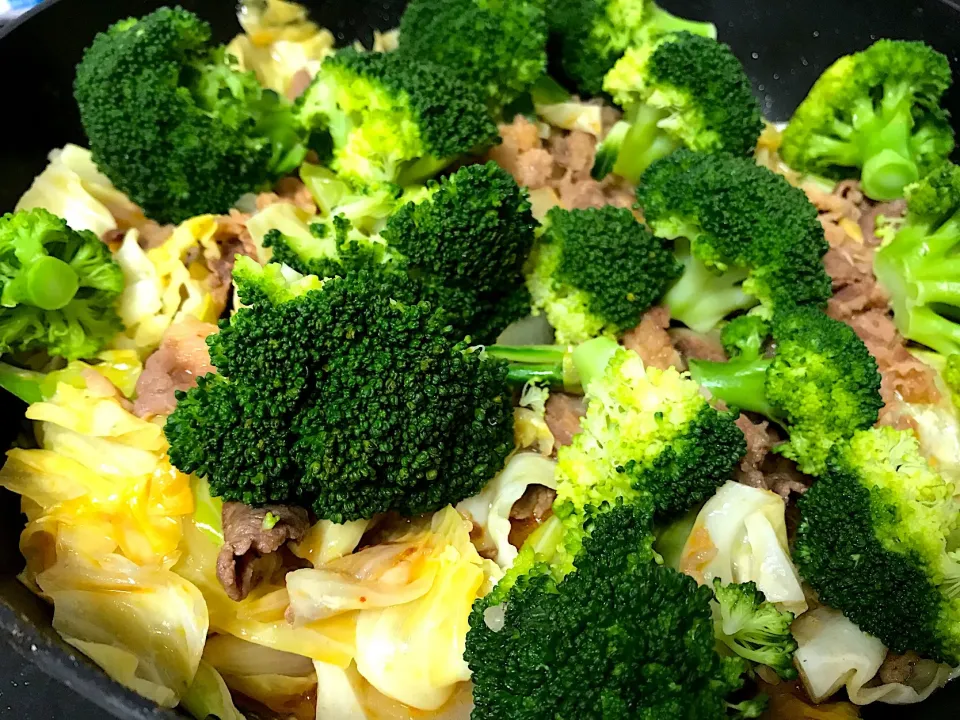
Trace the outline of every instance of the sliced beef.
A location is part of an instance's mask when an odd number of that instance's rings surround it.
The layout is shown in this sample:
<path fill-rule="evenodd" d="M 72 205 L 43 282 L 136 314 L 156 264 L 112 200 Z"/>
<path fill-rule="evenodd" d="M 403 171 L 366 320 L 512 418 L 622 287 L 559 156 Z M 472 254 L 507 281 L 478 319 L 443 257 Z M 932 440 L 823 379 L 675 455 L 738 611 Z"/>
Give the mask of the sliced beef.
<path fill-rule="evenodd" d="M 764 462 L 763 469 L 765 481 L 765 488 L 781 496 L 785 500 L 789 500 L 792 494 L 803 494 L 814 483 L 814 478 L 803 473 L 798 469 L 795 462 L 781 455 L 771 453 Z"/>
<path fill-rule="evenodd" d="M 552 513 L 552 508 L 556 495 L 556 491 L 541 485 L 531 485 L 526 490 L 524 494 L 514 505 L 510 514 L 511 530 L 509 536 L 509 542 L 519 549 L 526 540 Z"/>
<path fill-rule="evenodd" d="M 246 225 L 250 216 L 232 208 L 229 214 L 217 218 L 218 226 L 215 237 L 217 252 L 206 252 L 204 259 L 211 273 L 204 282 L 219 307 L 225 307 L 232 289 L 232 273 L 237 255 L 244 255 L 258 260 L 258 249 Z"/>
<path fill-rule="evenodd" d="M 881 240 L 876 236 L 877 226 L 877 220 L 881 217 L 893 220 L 901 218 L 906 214 L 907 204 L 904 198 L 885 203 L 874 204 L 864 210 L 859 222 L 865 244 L 875 247 L 881 245 Z"/>
<path fill-rule="evenodd" d="M 668 332 L 670 321 L 669 311 L 665 307 L 657 306 L 647 311 L 642 318 L 638 326 L 624 334 L 622 342 L 625 347 L 636 352 L 642 359 L 645 365 L 663 369 L 673 366 L 679 368 L 683 367 L 680 355 L 674 347 Z"/>
<path fill-rule="evenodd" d="M 545 420 L 553 436 L 557 447 L 571 444 L 574 436 L 581 432 L 580 420 L 586 411 L 585 401 L 582 397 L 563 393 L 556 392 L 550 394 L 545 407 Z"/>
<path fill-rule="evenodd" d="M 175 392 L 188 390 L 196 385 L 197 378 L 216 370 L 211 363 L 206 338 L 217 330 L 216 326 L 188 318 L 169 327 L 158 349 L 147 360 L 136 386 L 137 397 L 134 406 L 134 413 L 141 417 L 168 415 L 176 408 Z"/>
<path fill-rule="evenodd" d="M 288 542 L 300 542 L 310 527 L 309 515 L 305 509 L 286 505 L 272 505 L 256 508 L 237 502 L 226 502 L 223 507 L 222 518 L 224 541 L 217 560 L 217 577 L 229 597 L 235 601 L 243 600 L 266 574 L 265 568 L 272 567 L 270 556 L 277 552 Z M 276 522 L 268 529 L 264 523 L 269 513 Z"/>
<path fill-rule="evenodd" d="M 770 450 L 779 439 L 769 431 L 770 422 L 766 421 L 754 422 L 745 414 L 741 414 L 736 423 L 743 433 L 747 444 L 747 450 L 737 471 L 737 479 L 740 483 L 759 488 L 767 488 L 766 478 L 760 469 Z"/>
<path fill-rule="evenodd" d="M 286 95 L 289 100 L 294 101 L 302 95 L 311 84 L 313 77 L 307 68 L 302 68 L 295 72 L 290 81 L 287 90 Z"/>
<path fill-rule="evenodd" d="M 317 207 L 311 194 L 306 186 L 298 177 L 286 177 L 280 179 L 275 186 L 273 192 L 267 192 L 259 194 L 256 199 L 257 210 L 262 210 L 271 205 L 282 202 L 290 203 L 312 215 L 317 213 Z"/>
<path fill-rule="evenodd" d="M 669 335 L 673 345 L 679 354 L 684 368 L 688 365 L 690 360 L 701 360 L 719 362 L 727 361 L 727 357 L 717 332 L 702 334 L 686 328 L 677 328 L 669 330 Z"/>
<path fill-rule="evenodd" d="M 878 676 L 882 684 L 909 684 L 909 680 L 913 677 L 917 665 L 922 658 L 914 651 L 908 651 L 902 655 L 889 651 L 878 672 Z"/>

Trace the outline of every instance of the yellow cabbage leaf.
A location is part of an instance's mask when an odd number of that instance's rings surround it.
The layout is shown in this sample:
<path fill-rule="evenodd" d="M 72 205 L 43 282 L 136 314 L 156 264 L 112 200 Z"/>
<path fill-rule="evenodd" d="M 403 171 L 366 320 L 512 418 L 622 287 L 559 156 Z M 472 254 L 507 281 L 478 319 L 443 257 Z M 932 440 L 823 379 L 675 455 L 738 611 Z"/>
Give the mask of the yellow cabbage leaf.
<path fill-rule="evenodd" d="M 24 579 L 29 583 L 64 551 L 95 557 L 118 551 L 137 564 L 167 566 L 175 562 L 181 535 L 181 518 L 192 513 L 194 506 L 189 477 L 173 468 L 166 455 L 167 444 L 161 427 L 134 416 L 108 388 L 77 387 L 61 382 L 50 401 L 32 404 L 27 411 L 27 418 L 34 420 L 39 449 L 11 449 L 0 473 L 0 485 L 23 496 L 22 507 L 29 521 L 21 537 L 21 548 L 28 561 Z"/>
<path fill-rule="evenodd" d="M 190 687 L 198 668 L 208 631 L 208 616 L 201 594 L 194 586 L 168 570 L 156 567 L 140 567 L 120 555 L 108 555 L 96 560 L 69 554 L 37 577 L 37 584 L 54 605 L 53 625 L 66 641 L 88 655 L 116 680 L 165 707 L 174 707 Z"/>
<path fill-rule="evenodd" d="M 308 561 L 315 567 L 319 567 L 352 553 L 356 548 L 370 524 L 370 520 L 357 520 L 339 524 L 326 520 L 320 520 L 311 527 L 302 541 L 290 547 L 296 556 Z"/>
<path fill-rule="evenodd" d="M 230 690 L 222 677 L 215 668 L 205 661 L 201 660 L 192 684 L 185 695 L 181 698 L 180 707 L 185 710 L 198 720 L 207 720 L 211 717 L 221 720 L 245 720 L 244 715 L 238 711 L 233 701 Z"/>
<path fill-rule="evenodd" d="M 89 230 L 101 237 L 107 232 L 118 228 L 115 214 L 127 217 L 142 216 L 142 212 L 99 171 L 93 161 L 89 150 L 68 143 L 64 148 L 52 151 L 49 156 L 49 164 L 18 202 L 16 210 L 43 208 L 65 219 L 70 227 L 76 230 Z"/>
<path fill-rule="evenodd" d="M 126 330 L 114 340 L 114 347 L 138 350 L 144 357 L 158 346 L 166 330 L 173 324 L 187 317 L 192 317 L 203 322 L 215 323 L 224 309 L 224 304 L 213 297 L 204 281 L 210 274 L 201 257 L 220 257 L 220 251 L 215 238 L 219 226 L 214 215 L 205 215 L 189 219 L 176 228 L 170 238 L 156 248 L 144 250 L 140 247 L 136 230 L 128 232 L 114 257 L 124 273 L 125 287 L 117 308 Z"/>

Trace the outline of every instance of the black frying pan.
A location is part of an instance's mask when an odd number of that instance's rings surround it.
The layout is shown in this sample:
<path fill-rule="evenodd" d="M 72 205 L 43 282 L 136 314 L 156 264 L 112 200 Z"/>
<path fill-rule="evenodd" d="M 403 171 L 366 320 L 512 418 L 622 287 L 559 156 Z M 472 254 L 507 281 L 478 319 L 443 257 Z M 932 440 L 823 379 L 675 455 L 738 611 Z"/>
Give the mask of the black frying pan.
<path fill-rule="evenodd" d="M 669 10 L 691 18 L 711 20 L 718 26 L 720 39 L 731 45 L 746 67 L 768 118 L 785 121 L 824 68 L 841 55 L 862 49 L 880 37 L 921 39 L 949 55 L 960 84 L 960 6 L 953 0 L 661 0 Z M 239 31 L 231 0 L 49 0 L 17 23 L 0 31 L 0 213 L 9 211 L 45 165 L 48 152 L 69 142 L 86 144 L 72 97 L 73 68 L 96 33 L 122 17 L 145 14 L 162 5 L 179 4 L 211 21 L 219 40 L 226 41 Z M 0 495 L 0 635 L 12 649 L 117 718 L 177 718 L 176 712 L 164 711 L 112 682 L 95 666 L 64 645 L 50 626 L 50 610 L 15 580 L 22 565 L 17 539 L 23 524 L 17 500 L 7 493 Z M 405 0 L 297 0 L 311 7 L 315 20 L 334 31 L 340 43 L 370 39 L 373 30 L 394 27 Z M 960 696 L 960 681 L 916 706 L 870 706 L 863 714 L 868 718 L 921 718 L 936 720 L 956 717 Z M 0 446 L 10 443 L 22 412 L 9 397 L 0 397 Z M 956 118 L 960 118 L 960 92 L 955 88 L 946 102 Z"/>

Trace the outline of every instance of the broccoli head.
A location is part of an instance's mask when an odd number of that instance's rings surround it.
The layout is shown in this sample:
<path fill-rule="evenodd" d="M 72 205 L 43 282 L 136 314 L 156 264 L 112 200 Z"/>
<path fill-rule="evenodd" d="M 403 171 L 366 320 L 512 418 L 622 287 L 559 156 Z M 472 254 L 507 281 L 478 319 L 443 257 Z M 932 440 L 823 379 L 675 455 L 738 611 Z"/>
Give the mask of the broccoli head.
<path fill-rule="evenodd" d="M 779 610 L 769 601 L 753 582 L 724 585 L 719 578 L 714 578 L 713 588 L 717 603 L 718 614 L 715 629 L 718 640 L 739 656 L 752 663 L 771 667 L 782 679 L 789 680 L 796 678 L 798 673 L 793 665 L 793 657 L 798 645 L 791 632 L 794 613 Z"/>
<path fill-rule="evenodd" d="M 941 97 L 953 82 L 948 58 L 921 42 L 883 39 L 862 52 L 841 58 L 825 71 L 797 110 L 783 136 L 780 154 L 793 169 L 841 179 L 860 176 L 864 193 L 876 200 L 890 200 L 901 197 L 905 186 L 916 181 L 949 156 L 954 146 L 954 138 L 947 112 L 940 107 Z"/>
<path fill-rule="evenodd" d="M 599 209 L 573 210 L 554 208 L 547 215 L 544 232 L 530 261 L 527 284 L 533 299 L 534 313 L 543 313 L 554 328 L 558 343 L 578 343 L 602 335 L 615 336 L 637 325 L 643 313 L 659 300 L 669 285 L 678 278 L 682 269 L 670 250 L 638 221 L 630 210 L 608 206 Z"/>
<path fill-rule="evenodd" d="M 125 287 L 123 275 L 106 245 L 90 231 L 74 231 L 61 219 L 42 208 L 3 215 L 0 219 L 0 353 L 41 351 L 70 360 L 91 357 L 123 328 L 114 305 Z"/>
<path fill-rule="evenodd" d="M 858 432 L 849 442 L 834 447 L 826 473 L 799 501 L 802 517 L 793 555 L 805 580 L 817 591 L 822 602 L 841 611 L 863 630 L 875 636 L 894 652 L 917 651 L 920 655 L 953 665 L 960 663 L 960 561 L 948 552 L 946 539 L 957 525 L 957 507 L 954 501 L 954 486 L 932 469 L 920 451 L 916 437 L 910 432 L 881 427 Z"/>
<path fill-rule="evenodd" d="M 211 27 L 187 10 L 162 8 L 144 17 L 122 21 L 97 36 L 78 66 L 74 88 L 81 118 L 95 162 L 117 187 L 143 208 L 148 216 L 161 222 L 177 222 L 202 213 L 225 212 L 245 193 L 255 191 L 296 168 L 308 152 L 305 135 L 286 100 L 260 86 L 253 72 L 240 72 L 222 47 L 211 44 Z"/>
<path fill-rule="evenodd" d="M 956 319 L 960 298 L 957 282 L 960 277 L 960 267 L 955 252 L 960 243 L 960 167 L 947 162 L 918 183 L 907 188 L 908 211 L 903 225 L 892 241 L 876 253 L 874 268 L 879 280 L 890 295 L 897 327 L 905 337 L 947 355 L 960 352 L 960 326 Z"/>
<path fill-rule="evenodd" d="M 738 156 L 750 155 L 764 126 L 760 108 L 744 69 L 729 47 L 709 38 L 684 32 L 659 36 L 629 49 L 606 76 L 603 88 L 625 112 L 625 118 L 613 128 L 598 148 L 593 173 L 598 181 L 612 171 L 635 185 L 653 162 L 682 147 L 703 152 L 725 152 Z"/>
<path fill-rule="evenodd" d="M 416 294 L 405 276 L 368 269 L 323 281 L 299 275 L 280 265 L 259 266 L 250 259 L 238 258 L 234 276 L 243 307 L 208 340 L 218 374 L 200 378 L 196 388 L 178 395 L 178 406 L 165 425 L 171 460 L 179 469 L 206 477 L 215 495 L 252 504 L 292 502 L 312 507 L 319 517 L 341 522 L 392 510 L 411 515 L 434 510 L 477 493 L 499 470 L 513 446 L 511 397 L 506 385 L 506 365 L 459 341 L 443 312 L 426 303 L 407 301 Z"/>
<path fill-rule="evenodd" d="M 770 328 L 775 350 L 770 358 L 760 352 L 765 337 L 761 325 L 747 319 L 731 322 L 725 339 L 729 345 L 736 338 L 738 352 L 730 362 L 691 361 L 691 374 L 696 381 L 729 406 L 760 413 L 785 426 L 791 439 L 777 450 L 796 461 L 804 472 L 817 475 L 824 471 L 828 454 L 833 445 L 876 423 L 883 402 L 880 395 L 880 377 L 875 360 L 853 329 L 814 308 L 797 308 L 774 315 Z M 758 333 L 752 337 L 747 325 Z"/>
<path fill-rule="evenodd" d="M 737 657 L 723 657 L 717 652 L 710 606 L 711 592 L 690 578 L 653 562 L 651 508 L 648 502 L 618 506 L 597 518 L 577 560 L 577 570 L 558 582 L 545 565 L 535 565 L 519 577 L 511 578 L 473 606 L 464 655 L 473 675 L 474 692 L 473 720 L 539 720 L 546 717 L 606 720 L 696 718 L 727 718 L 727 697 L 741 687 L 745 663 Z"/>
<path fill-rule="evenodd" d="M 495 112 L 514 101 L 541 77 L 546 70 L 547 22 L 543 6 L 539 0 L 415 0 L 408 4 L 400 23 L 400 52 L 413 58 L 431 61 L 452 71 L 467 84 L 481 88 L 491 109 Z"/>
<path fill-rule="evenodd" d="M 603 89 L 603 79 L 628 48 L 645 40 L 665 33 L 684 31 L 710 38 L 716 38 L 716 27 L 709 23 L 687 20 L 671 15 L 650 0 L 560 0 L 551 5 L 548 17 L 551 33 L 559 42 L 561 64 L 564 72 L 575 84 L 581 93 L 588 96 L 599 95 Z"/>
<path fill-rule="evenodd" d="M 681 150 L 650 166 L 637 193 L 646 221 L 657 236 L 677 240 L 676 253 L 685 266 L 684 273 L 668 292 L 664 300 L 674 318 L 699 332 L 711 331 L 724 317 L 759 304 L 767 317 L 776 309 L 805 305 L 824 307 L 831 294 L 831 281 L 824 268 L 823 258 L 828 248 L 816 210 L 803 191 L 790 185 L 784 178 L 746 158 Z"/>
<path fill-rule="evenodd" d="M 580 345 L 570 353 L 564 347 L 487 348 L 487 353 L 510 361 L 510 382 L 537 381 L 565 386 L 582 385 L 588 408 L 572 444 L 559 449 L 557 472 L 558 485 L 554 511 L 566 525 L 564 545 L 558 565 L 572 562 L 580 548 L 584 528 L 595 514 L 604 512 L 620 501 L 630 502 L 651 494 L 658 518 L 677 515 L 709 497 L 728 478 L 746 450 L 743 434 L 735 424 L 736 414 L 716 411 L 700 393 L 698 385 L 672 368 L 665 370 L 645 366 L 639 356 L 604 337 Z"/>
<path fill-rule="evenodd" d="M 408 185 L 432 176 L 461 156 L 493 145 L 498 139 L 497 128 L 488 113 L 481 90 L 463 83 L 449 69 L 400 53 L 368 53 L 344 48 L 325 60 L 316 78 L 297 101 L 296 112 L 305 126 L 315 133 L 328 133 L 332 142 L 331 168 L 343 178 L 359 186 Z"/>

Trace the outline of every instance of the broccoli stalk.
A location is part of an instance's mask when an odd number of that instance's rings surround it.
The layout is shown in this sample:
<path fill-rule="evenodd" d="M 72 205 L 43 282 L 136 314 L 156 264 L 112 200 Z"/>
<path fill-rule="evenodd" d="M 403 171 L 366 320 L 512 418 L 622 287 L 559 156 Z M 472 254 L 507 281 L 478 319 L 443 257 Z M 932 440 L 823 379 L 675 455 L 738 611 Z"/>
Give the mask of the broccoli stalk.
<path fill-rule="evenodd" d="M 947 114 L 939 106 L 941 97 L 952 82 L 948 58 L 921 42 L 881 40 L 862 52 L 842 58 L 824 72 L 796 112 L 783 137 L 781 152 L 785 161 L 797 170 L 839 178 L 859 175 L 865 194 L 876 200 L 885 201 L 901 197 L 904 189 L 948 157 L 955 143 Z"/>
<path fill-rule="evenodd" d="M 592 176 L 599 181 L 611 171 L 636 185 L 646 169 L 656 161 L 683 147 L 706 152 L 725 152 L 745 157 L 754 148 L 762 127 L 761 113 L 744 70 L 729 48 L 711 39 L 687 33 L 656 36 L 644 44 L 629 49 L 606 76 L 603 87 L 625 111 L 625 119 L 613 127 L 598 149 Z"/>
<path fill-rule="evenodd" d="M 60 218 L 41 208 L 0 216 L 0 353 L 45 351 L 51 355 L 73 359 L 92 356 L 123 328 L 114 306 L 124 286 L 123 274 L 113 260 L 108 248 L 91 232 L 73 230 Z"/>
<path fill-rule="evenodd" d="M 770 666 L 783 680 L 791 680 L 797 677 L 797 672 L 793 665 L 793 657 L 798 645 L 791 632 L 790 626 L 794 619 L 793 613 L 786 611 L 781 612 L 769 601 L 753 582 L 724 585 L 718 577 L 712 585 L 717 603 L 717 618 L 715 629 L 717 639 L 740 657 L 754 664 Z"/>
<path fill-rule="evenodd" d="M 558 343 L 579 343 L 600 335 L 616 336 L 638 324 L 644 312 L 660 299 L 670 283 L 680 275 L 680 266 L 663 241 L 655 237 L 638 221 L 630 210 L 607 206 L 600 209 L 572 210 L 554 208 L 547 215 L 543 231 L 528 264 L 527 285 L 532 297 L 534 315 L 543 313 L 554 328 Z"/>
<path fill-rule="evenodd" d="M 790 186 L 784 178 L 750 160 L 723 154 L 698 153 L 683 149 L 653 164 L 645 173 L 637 195 L 646 220 L 657 236 L 676 241 L 675 253 L 684 264 L 684 272 L 664 298 L 673 318 L 700 332 L 708 332 L 724 317 L 760 303 L 762 313 L 768 316 L 777 309 L 806 305 L 823 308 L 831 294 L 831 281 L 824 268 L 823 257 L 828 247 L 815 209 L 802 190 Z"/>
<path fill-rule="evenodd" d="M 508 382 L 515 387 L 522 387 L 531 383 L 578 394 L 594 379 L 603 374 L 609 361 L 618 350 L 618 344 L 610 338 L 597 338 L 575 346 L 510 346 L 492 345 L 485 348 L 486 355 L 508 362 Z"/>
<path fill-rule="evenodd" d="M 815 475 L 824 472 L 831 446 L 876 423 L 883 402 L 880 396 L 880 377 L 875 359 L 850 327 L 812 308 L 798 308 L 775 314 L 770 330 L 775 346 L 772 357 L 759 352 L 767 331 L 761 322 L 749 316 L 733 321 L 725 330 L 725 346 L 737 354 L 728 362 L 692 361 L 691 376 L 714 396 L 729 406 L 760 413 L 789 429 L 790 441 L 777 450 L 798 462 L 803 471 Z"/>
<path fill-rule="evenodd" d="M 957 322 L 955 309 L 960 306 L 960 260 L 956 259 L 955 250 L 960 243 L 960 167 L 947 162 L 922 181 L 907 189 L 908 209 L 904 224 L 892 241 L 877 253 L 875 261 L 875 274 L 891 296 L 897 327 L 906 338 L 927 346 L 944 355 L 949 355 L 960 352 L 960 326 Z"/>

